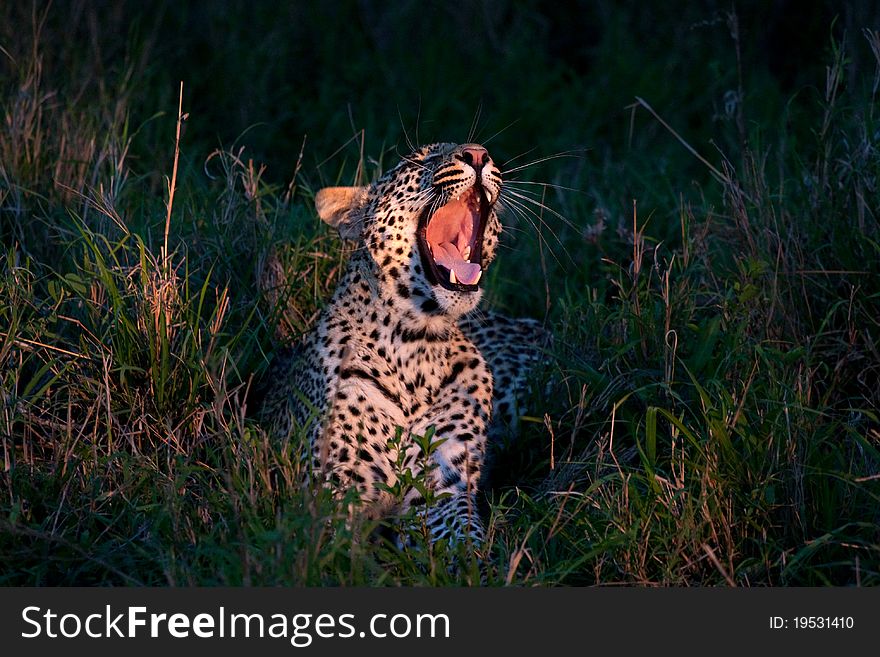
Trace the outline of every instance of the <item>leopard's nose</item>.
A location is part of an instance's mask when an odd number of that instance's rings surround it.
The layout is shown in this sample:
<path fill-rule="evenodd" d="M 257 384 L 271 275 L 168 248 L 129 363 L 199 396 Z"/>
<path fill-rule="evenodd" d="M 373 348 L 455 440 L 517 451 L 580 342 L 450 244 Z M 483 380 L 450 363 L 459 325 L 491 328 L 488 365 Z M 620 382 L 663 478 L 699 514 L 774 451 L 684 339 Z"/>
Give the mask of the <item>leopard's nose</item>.
<path fill-rule="evenodd" d="M 478 170 L 490 161 L 490 158 L 486 148 L 478 144 L 466 144 L 461 147 L 462 158 L 467 164 Z"/>

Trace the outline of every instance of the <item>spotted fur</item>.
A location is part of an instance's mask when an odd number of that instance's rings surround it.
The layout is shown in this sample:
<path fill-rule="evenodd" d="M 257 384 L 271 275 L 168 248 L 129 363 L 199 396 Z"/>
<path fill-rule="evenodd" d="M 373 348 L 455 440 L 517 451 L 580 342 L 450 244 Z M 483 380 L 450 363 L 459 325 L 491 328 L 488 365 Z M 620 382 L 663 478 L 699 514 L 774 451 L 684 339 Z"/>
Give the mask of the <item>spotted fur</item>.
<path fill-rule="evenodd" d="M 309 438 L 311 472 L 340 492 L 353 488 L 360 492 L 364 512 L 373 517 L 392 515 L 418 506 L 431 539 L 481 541 L 483 532 L 474 501 L 484 464 L 488 436 L 507 430 L 515 421 L 528 370 L 547 336 L 534 320 L 516 320 L 475 310 L 483 292 L 478 286 L 441 283 L 427 260 L 432 256 L 420 248 L 419 233 L 444 205 L 476 188 L 485 200 L 482 237 L 474 256 L 483 271 L 493 262 L 502 227 L 495 208 L 502 188 L 501 173 L 487 153 L 476 163 L 471 155 L 486 151 L 477 145 L 433 144 L 411 154 L 370 187 L 322 189 L 315 198 L 319 216 L 357 244 L 334 294 L 313 329 L 276 365 L 264 411 L 275 435 L 288 436 L 297 428 L 304 428 Z M 395 485 L 398 456 L 415 475 L 423 469 L 420 451 L 412 436 L 423 436 L 432 426 L 435 430 L 434 441 L 443 440 L 431 456 L 427 482 L 437 497 L 430 506 L 415 489 L 407 493 L 401 507 L 385 487 Z M 401 455 L 389 439 L 402 430 Z"/>

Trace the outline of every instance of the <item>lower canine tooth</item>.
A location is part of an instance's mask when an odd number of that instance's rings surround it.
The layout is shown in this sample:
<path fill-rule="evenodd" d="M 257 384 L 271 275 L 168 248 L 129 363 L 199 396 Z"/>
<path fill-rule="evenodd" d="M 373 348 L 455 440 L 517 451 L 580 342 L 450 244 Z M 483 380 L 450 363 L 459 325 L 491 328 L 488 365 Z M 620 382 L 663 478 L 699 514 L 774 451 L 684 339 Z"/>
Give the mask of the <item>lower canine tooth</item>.
<path fill-rule="evenodd" d="M 482 271 L 479 271 L 476 278 L 473 282 L 473 285 L 476 285 L 479 281 L 481 277 L 482 273 Z"/>
<path fill-rule="evenodd" d="M 449 279 L 451 284 L 457 284 L 458 282 L 457 278 L 454 271 L 450 269 L 450 274 Z"/>

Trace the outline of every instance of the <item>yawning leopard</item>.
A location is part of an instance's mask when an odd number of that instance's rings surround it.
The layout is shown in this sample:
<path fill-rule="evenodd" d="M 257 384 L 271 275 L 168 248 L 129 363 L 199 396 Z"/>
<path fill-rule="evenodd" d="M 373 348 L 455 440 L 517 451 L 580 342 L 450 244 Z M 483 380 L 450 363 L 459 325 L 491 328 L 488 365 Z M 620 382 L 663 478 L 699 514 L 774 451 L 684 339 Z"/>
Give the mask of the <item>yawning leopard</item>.
<path fill-rule="evenodd" d="M 483 533 L 474 498 L 483 470 L 488 437 L 513 425 L 519 415 L 517 404 L 526 385 L 529 369 L 539 355 L 547 336 L 535 320 L 509 318 L 476 310 L 482 294 L 480 282 L 495 256 L 502 227 L 497 211 L 503 187 L 501 172 L 483 145 L 440 143 L 418 149 L 369 187 L 333 187 L 320 190 L 314 200 L 321 219 L 358 244 L 332 298 L 315 325 L 276 366 L 264 412 L 275 435 L 288 436 L 298 427 L 308 433 L 312 473 L 340 492 L 356 488 L 366 513 L 375 518 L 418 507 L 431 540 L 481 542 Z M 435 495 L 430 505 L 415 488 L 406 493 L 402 503 L 385 488 L 395 484 L 401 463 L 415 474 L 422 472 Z M 425 461 L 413 436 L 424 436 L 432 426 L 438 446 Z"/>

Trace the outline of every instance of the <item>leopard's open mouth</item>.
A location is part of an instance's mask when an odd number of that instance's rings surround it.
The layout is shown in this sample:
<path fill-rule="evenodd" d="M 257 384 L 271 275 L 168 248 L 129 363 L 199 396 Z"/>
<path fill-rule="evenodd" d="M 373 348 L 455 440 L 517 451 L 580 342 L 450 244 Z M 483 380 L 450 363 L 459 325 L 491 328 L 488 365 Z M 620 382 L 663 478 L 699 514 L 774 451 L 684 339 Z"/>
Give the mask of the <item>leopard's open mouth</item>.
<path fill-rule="evenodd" d="M 433 285 L 439 285 L 449 290 L 471 292 L 476 290 L 483 273 L 481 262 L 483 237 L 490 210 L 490 204 L 479 182 L 459 196 L 450 200 L 429 216 L 430 207 L 424 211 L 419 222 L 418 241 L 421 258 L 429 282 Z"/>

